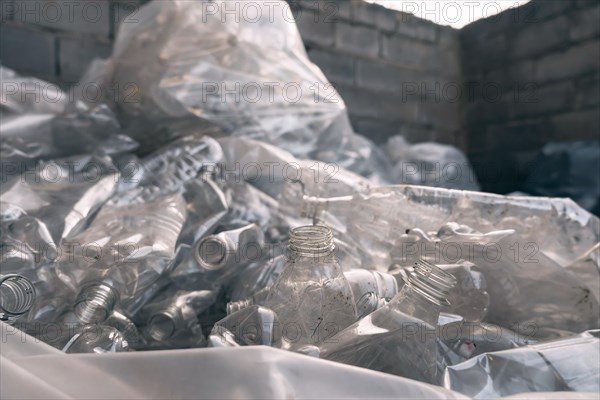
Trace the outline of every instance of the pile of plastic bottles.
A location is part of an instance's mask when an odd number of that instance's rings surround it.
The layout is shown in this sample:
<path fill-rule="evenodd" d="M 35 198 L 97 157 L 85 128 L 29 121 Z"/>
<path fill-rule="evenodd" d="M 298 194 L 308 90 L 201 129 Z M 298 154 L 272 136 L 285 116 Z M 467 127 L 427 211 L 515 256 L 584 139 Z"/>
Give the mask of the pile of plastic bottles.
<path fill-rule="evenodd" d="M 139 14 L 144 23 L 122 28 L 112 57 L 89 70 L 105 85 L 124 80 L 145 63 L 148 67 L 139 73 L 141 103 L 29 102 L 18 96 L 27 86 L 45 83 L 2 68 L 2 79 L 19 83 L 2 97 L 2 187 L 0 191 L 0 319 L 67 353 L 95 353 L 263 345 L 406 377 L 480 397 L 494 397 L 529 391 L 599 391 L 600 220 L 567 199 L 511 197 L 431 187 L 384 184 L 389 181 L 386 160 L 370 142 L 352 132 L 342 103 L 319 105 L 306 102 L 224 103 L 210 98 L 200 103 L 205 76 L 220 73 L 220 79 L 245 79 L 242 72 L 258 74 L 256 63 L 275 62 L 260 79 L 325 80 L 320 71 L 308 61 L 294 26 L 229 25 L 212 15 L 204 25 L 194 23 L 203 11 L 192 3 L 152 2 Z"/>

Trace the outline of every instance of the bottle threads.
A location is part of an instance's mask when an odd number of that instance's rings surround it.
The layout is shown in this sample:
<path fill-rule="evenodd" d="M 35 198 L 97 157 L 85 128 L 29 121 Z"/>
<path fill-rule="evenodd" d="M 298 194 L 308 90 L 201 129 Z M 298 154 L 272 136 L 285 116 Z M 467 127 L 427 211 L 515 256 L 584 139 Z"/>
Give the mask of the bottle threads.
<path fill-rule="evenodd" d="M 34 286 L 30 280 L 20 275 L 12 274 L 0 277 L 0 310 L 4 315 L 6 317 L 12 317 L 19 316 L 29 311 L 35 302 L 36 294 Z"/>
<path fill-rule="evenodd" d="M 420 258 L 415 264 L 412 271 L 409 271 L 405 279 L 406 284 L 414 289 L 418 293 L 433 303 L 439 306 L 450 306 L 448 298 L 451 290 L 456 284 L 456 278 L 435 265 Z"/>
<path fill-rule="evenodd" d="M 332 230 L 327 227 L 320 225 L 310 225 L 308 226 L 303 226 L 292 229 L 288 244 L 288 248 L 292 256 L 296 255 L 317 257 L 331 254 L 335 249 Z"/>
<path fill-rule="evenodd" d="M 113 288 L 105 284 L 100 283 L 91 285 L 84 288 L 80 293 L 76 300 L 74 312 L 77 318 L 84 324 L 99 323 L 107 319 L 112 312 L 118 301 L 118 294 Z"/>

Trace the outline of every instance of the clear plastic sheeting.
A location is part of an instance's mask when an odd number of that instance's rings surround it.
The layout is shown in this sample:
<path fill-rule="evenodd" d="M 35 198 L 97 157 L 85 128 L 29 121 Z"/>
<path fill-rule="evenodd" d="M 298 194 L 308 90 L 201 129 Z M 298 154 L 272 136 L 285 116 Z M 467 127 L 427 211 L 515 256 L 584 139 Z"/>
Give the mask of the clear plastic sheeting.
<path fill-rule="evenodd" d="M 333 198 L 304 198 L 302 204 L 304 216 L 327 224 L 338 230 L 340 235 L 362 240 L 364 246 L 369 246 L 367 252 L 385 269 L 390 263 L 390 252 L 402 234 L 415 228 L 425 232 L 437 232 L 445 223 L 459 223 L 483 233 L 505 229 L 512 230 L 522 238 L 521 244 L 534 243 L 539 251 L 561 266 L 566 267 L 597 244 L 600 239 L 600 220 L 569 199 L 534 197 L 514 197 L 476 192 L 404 185 L 379 187 L 349 196 Z"/>
<path fill-rule="evenodd" d="M 139 399 L 158 398 L 202 399 L 227 398 L 245 399 L 266 398 L 306 398 L 311 399 L 334 398 L 446 399 L 468 399 L 463 395 L 438 387 L 402 378 L 321 360 L 267 347 L 246 347 L 230 349 L 196 349 L 118 354 L 72 354 L 66 355 L 0 322 L 6 342 L 1 346 L 0 387 L 2 398 L 78 399 L 117 398 Z M 235 384 L 223 377 L 237 376 Z M 199 373 L 199 366 L 210 366 Z"/>
<path fill-rule="evenodd" d="M 444 379 L 444 387 L 455 390 L 477 399 L 491 399 L 523 392 L 598 392 L 600 377 L 600 342 L 597 331 L 583 333 L 578 336 L 530 346 L 480 355 L 457 365 L 448 367 Z M 569 394 L 563 394 L 567 398 L 571 398 Z"/>

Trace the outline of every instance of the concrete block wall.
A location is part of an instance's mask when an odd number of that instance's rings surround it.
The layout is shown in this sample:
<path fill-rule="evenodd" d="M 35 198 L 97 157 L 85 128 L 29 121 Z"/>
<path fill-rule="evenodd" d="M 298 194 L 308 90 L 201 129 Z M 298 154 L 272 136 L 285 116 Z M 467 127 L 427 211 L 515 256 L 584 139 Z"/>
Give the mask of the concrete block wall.
<path fill-rule="evenodd" d="M 292 2 L 299 29 L 311 60 L 317 64 L 340 93 L 345 101 L 355 130 L 378 143 L 384 143 L 390 135 L 401 133 L 414 142 L 435 141 L 463 146 L 461 130 L 460 97 L 456 95 L 456 88 L 461 84 L 461 73 L 458 31 L 411 15 L 359 0 L 330 0 L 318 2 L 309 0 Z"/>
<path fill-rule="evenodd" d="M 463 145 L 459 138 L 461 124 L 458 100 L 445 101 L 444 90 L 453 90 L 447 85 L 460 80 L 459 40 L 458 31 L 402 13 L 358 0 L 289 0 L 310 57 L 320 67 L 345 99 L 355 130 L 380 143 L 384 143 L 391 134 L 404 133 L 410 141 L 426 141 L 430 140 Z M 135 22 L 135 12 L 144 0 L 80 0 L 72 1 L 2 0 L 1 12 L 0 61 L 23 74 L 29 74 L 54 82 L 65 83 L 76 82 L 93 57 L 108 57 L 120 21 Z"/>
<path fill-rule="evenodd" d="M 464 82 L 473 89 L 470 97 L 463 102 L 464 126 L 467 132 L 468 154 L 484 190 L 502 193 L 514 191 L 535 167 L 535 154 L 546 142 L 599 139 L 600 133 L 600 1 L 534 0 L 519 8 L 510 10 L 489 19 L 477 21 L 460 31 Z"/>
<path fill-rule="evenodd" d="M 31 75 L 50 81 L 67 85 L 78 81 L 90 61 L 97 57 L 102 58 L 110 55 L 114 38 L 120 23 L 135 23 L 135 14 L 143 0 L 86 0 L 64 1 L 14 0 L 2 0 L 0 4 L 0 62 L 24 75 Z"/>

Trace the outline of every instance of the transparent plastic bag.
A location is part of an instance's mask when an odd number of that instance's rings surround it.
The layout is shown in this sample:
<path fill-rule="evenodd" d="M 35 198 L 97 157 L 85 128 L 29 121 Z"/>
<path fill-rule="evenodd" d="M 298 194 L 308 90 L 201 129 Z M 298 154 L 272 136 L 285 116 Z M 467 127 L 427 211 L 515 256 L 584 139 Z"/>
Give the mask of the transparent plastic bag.
<path fill-rule="evenodd" d="M 151 3 L 140 9 L 136 16 L 139 22 L 135 24 L 122 24 L 111 57 L 102 67 L 94 66 L 96 72 L 88 75 L 100 77 L 106 86 L 116 85 L 122 98 L 131 94 L 131 86 L 135 87 L 136 101 L 118 103 L 117 107 L 131 134 L 145 146 L 159 134 L 148 137 L 148 125 L 153 129 L 171 119 L 178 118 L 181 123 L 199 127 L 208 122 L 221 128 L 229 135 L 241 136 L 266 141 L 287 150 L 300 157 L 332 162 L 366 176 L 375 176 L 387 181 L 387 159 L 371 142 L 353 132 L 343 101 L 316 65 L 310 62 L 295 23 L 281 13 L 269 13 L 269 6 L 289 9 L 287 3 L 279 2 L 270 5 L 260 2 L 255 5 L 259 10 L 255 21 L 227 17 L 226 2 L 214 2 L 216 13 L 208 11 L 205 3 L 174 1 Z"/>

